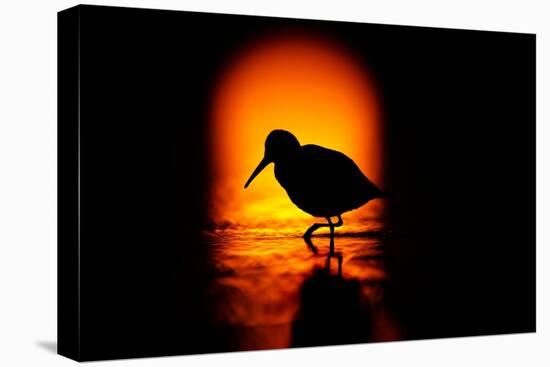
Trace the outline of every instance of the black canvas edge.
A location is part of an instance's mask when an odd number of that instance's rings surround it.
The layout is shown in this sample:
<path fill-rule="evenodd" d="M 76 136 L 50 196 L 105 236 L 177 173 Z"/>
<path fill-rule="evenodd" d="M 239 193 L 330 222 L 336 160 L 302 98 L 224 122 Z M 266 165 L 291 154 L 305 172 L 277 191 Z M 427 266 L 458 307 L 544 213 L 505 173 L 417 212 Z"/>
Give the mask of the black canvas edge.
<path fill-rule="evenodd" d="M 170 9 L 154 8 L 134 6 L 119 6 L 90 4 L 79 4 L 73 8 L 106 8 L 115 10 L 128 10 L 165 13 L 190 13 L 217 16 L 231 16 L 236 17 L 259 18 L 280 19 L 293 20 L 306 22 L 344 23 L 366 25 L 372 25 L 395 28 L 401 28 L 405 29 L 409 28 L 430 30 L 447 31 L 453 32 L 457 31 L 464 32 L 482 32 L 506 34 L 529 35 L 535 35 L 535 32 L 526 32 L 498 30 L 471 29 L 456 27 L 428 26 L 391 23 L 378 23 L 374 21 L 356 21 L 340 19 L 309 18 L 297 17 L 289 15 L 280 15 L 244 14 L 233 12 L 224 12 L 177 9 Z"/>
<path fill-rule="evenodd" d="M 57 13 L 58 71 L 58 103 L 57 107 L 58 123 L 58 213 L 57 293 L 57 352 L 61 355 L 77 361 L 81 360 L 80 339 L 80 288 L 79 279 L 80 265 L 79 260 L 80 252 L 79 229 L 80 214 L 79 209 L 79 104 L 79 41 L 80 7 L 78 6 Z"/>

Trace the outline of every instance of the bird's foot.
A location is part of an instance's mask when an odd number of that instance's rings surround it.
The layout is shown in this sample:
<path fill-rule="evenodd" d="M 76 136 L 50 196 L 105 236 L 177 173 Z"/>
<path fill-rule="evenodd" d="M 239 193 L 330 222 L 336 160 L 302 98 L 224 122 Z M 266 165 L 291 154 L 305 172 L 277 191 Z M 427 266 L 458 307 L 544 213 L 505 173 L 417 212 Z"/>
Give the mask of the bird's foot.
<path fill-rule="evenodd" d="M 316 246 L 314 245 L 313 244 L 310 237 L 306 237 L 306 235 L 304 235 L 304 240 L 309 249 L 311 250 L 313 254 L 317 255 L 318 254 L 318 250 Z"/>

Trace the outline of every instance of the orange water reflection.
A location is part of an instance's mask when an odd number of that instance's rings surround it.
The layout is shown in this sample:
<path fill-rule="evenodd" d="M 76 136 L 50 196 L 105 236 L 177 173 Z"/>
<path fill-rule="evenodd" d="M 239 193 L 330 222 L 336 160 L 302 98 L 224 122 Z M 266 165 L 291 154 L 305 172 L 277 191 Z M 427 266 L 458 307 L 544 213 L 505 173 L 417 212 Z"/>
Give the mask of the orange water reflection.
<path fill-rule="evenodd" d="M 335 238 L 336 252 L 341 258 L 341 266 L 339 275 L 338 256 L 328 258 L 329 237 L 324 236 L 314 237 L 313 241 L 318 249 L 317 255 L 310 251 L 301 237 L 288 235 L 260 235 L 256 232 L 235 232 L 220 230 L 207 234 L 212 260 L 218 274 L 212 288 L 216 310 L 215 323 L 244 329 L 237 344 L 238 349 L 246 350 L 289 347 L 293 345 L 292 327 L 294 322 L 300 319 L 301 291 L 305 282 L 320 271 L 343 281 L 353 281 L 359 283 L 357 299 L 363 304 L 364 312 L 369 312 L 372 317 L 372 329 L 367 334 L 371 336 L 368 341 L 395 340 L 399 338 L 398 332 L 384 306 L 384 284 L 388 278 L 380 236 L 373 232 L 360 235 L 344 235 Z"/>

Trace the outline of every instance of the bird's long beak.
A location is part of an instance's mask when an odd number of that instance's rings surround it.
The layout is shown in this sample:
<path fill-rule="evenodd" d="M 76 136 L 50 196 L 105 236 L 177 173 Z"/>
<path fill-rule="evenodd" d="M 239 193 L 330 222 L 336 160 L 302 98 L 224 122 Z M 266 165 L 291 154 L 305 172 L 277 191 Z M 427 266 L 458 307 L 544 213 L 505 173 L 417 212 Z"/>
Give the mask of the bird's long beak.
<path fill-rule="evenodd" d="M 245 184 L 244 188 L 246 189 L 249 185 L 254 179 L 271 161 L 265 157 L 264 157 L 253 172 Z"/>

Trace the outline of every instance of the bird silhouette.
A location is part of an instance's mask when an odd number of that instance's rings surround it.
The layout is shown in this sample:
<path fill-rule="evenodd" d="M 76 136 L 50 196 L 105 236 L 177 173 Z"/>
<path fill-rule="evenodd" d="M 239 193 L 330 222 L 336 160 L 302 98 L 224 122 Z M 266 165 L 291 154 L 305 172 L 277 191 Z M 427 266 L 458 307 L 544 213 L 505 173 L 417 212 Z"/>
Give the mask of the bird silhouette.
<path fill-rule="evenodd" d="M 317 252 L 311 241 L 312 233 L 322 227 L 330 227 L 331 247 L 331 253 L 334 253 L 334 228 L 343 225 L 342 214 L 346 212 L 360 207 L 373 199 L 385 197 L 384 193 L 364 175 L 352 159 L 340 152 L 311 144 L 301 146 L 297 138 L 289 132 L 284 130 L 272 130 L 266 138 L 264 156 L 245 184 L 245 190 L 258 174 L 270 163 L 275 163 L 275 176 L 280 185 L 285 189 L 291 201 L 298 207 L 307 213 L 315 217 L 325 218 L 328 223 L 314 223 L 304 234 L 304 238 L 312 250 Z M 338 222 L 332 222 L 330 217 L 338 217 Z"/>

